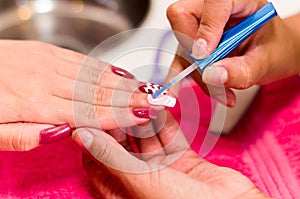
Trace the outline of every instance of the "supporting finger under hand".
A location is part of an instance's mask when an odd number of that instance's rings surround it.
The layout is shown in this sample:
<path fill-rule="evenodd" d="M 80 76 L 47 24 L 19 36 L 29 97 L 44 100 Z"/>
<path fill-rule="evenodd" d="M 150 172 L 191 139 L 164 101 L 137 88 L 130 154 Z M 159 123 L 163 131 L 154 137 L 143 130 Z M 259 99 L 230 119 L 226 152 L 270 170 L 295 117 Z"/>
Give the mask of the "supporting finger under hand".
<path fill-rule="evenodd" d="M 141 159 L 148 162 L 149 161 L 154 162 L 159 164 L 161 159 L 163 159 L 166 155 L 161 143 L 159 139 L 156 134 L 156 130 L 153 125 L 154 125 L 155 120 L 150 121 L 147 125 L 140 126 L 136 126 L 132 127 L 133 135 L 135 138 L 139 151 L 139 152 Z"/>
<path fill-rule="evenodd" d="M 96 129 L 91 129 L 83 128 L 75 131 L 73 135 L 75 142 L 85 150 L 97 161 L 101 164 L 103 164 L 109 169 L 114 169 L 122 171 L 131 172 L 135 173 L 136 172 L 143 172 L 148 171 L 147 165 L 142 161 L 136 158 L 127 152 L 116 140 L 106 133 L 100 130 Z"/>
<path fill-rule="evenodd" d="M 112 176 L 105 166 L 101 165 L 103 164 L 98 164 L 90 157 L 87 154 L 83 153 L 82 156 L 82 161 L 84 168 L 88 175 L 90 180 L 91 180 L 97 190 L 101 195 L 104 198 L 108 198 L 112 197 L 116 199 L 122 199 L 126 198 L 124 190 L 122 184 Z"/>

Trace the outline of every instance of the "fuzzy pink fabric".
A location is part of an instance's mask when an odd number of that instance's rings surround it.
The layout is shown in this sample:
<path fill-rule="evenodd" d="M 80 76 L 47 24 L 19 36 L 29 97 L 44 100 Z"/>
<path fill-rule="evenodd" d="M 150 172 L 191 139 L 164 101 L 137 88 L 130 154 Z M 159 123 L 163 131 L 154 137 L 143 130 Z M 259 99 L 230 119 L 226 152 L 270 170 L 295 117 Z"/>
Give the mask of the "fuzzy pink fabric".
<path fill-rule="evenodd" d="M 294 77 L 263 87 L 248 111 L 229 135 L 221 137 L 213 149 L 205 158 L 218 165 L 230 167 L 239 171 L 250 178 L 264 193 L 275 198 L 300 198 L 300 81 L 300 77 Z M 75 198 L 86 199 L 99 197 L 89 181 L 81 165 L 81 152 L 70 139 L 48 146 L 43 146 L 28 152 L 0 152 L 0 198 Z M 191 145 L 195 152 L 199 151 L 210 120 L 210 100 L 195 83 L 192 88 L 196 91 L 200 106 L 200 120 L 197 134 Z M 182 121 L 184 131 L 188 138 L 191 120 Z M 193 107 L 186 106 L 185 112 L 189 114 L 189 118 L 193 118 Z M 189 100 L 189 96 L 183 88 L 180 95 L 183 100 Z M 179 107 L 172 110 L 175 117 L 179 120 Z M 216 135 L 209 134 L 213 140 Z"/>

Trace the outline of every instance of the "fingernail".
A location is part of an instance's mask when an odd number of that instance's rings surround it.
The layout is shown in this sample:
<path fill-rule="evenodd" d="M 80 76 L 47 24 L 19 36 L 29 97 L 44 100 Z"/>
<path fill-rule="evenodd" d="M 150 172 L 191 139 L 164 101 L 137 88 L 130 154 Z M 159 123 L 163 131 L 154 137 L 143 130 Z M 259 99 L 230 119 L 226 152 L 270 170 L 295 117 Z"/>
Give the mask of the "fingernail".
<path fill-rule="evenodd" d="M 194 58 L 199 59 L 203 59 L 207 57 L 208 55 L 207 42 L 203 39 L 202 38 L 198 39 L 198 40 L 194 42 L 192 50 L 192 54 Z"/>
<path fill-rule="evenodd" d="M 40 133 L 40 139 L 39 144 L 48 144 L 56 142 L 64 139 L 72 135 L 72 130 L 69 124 L 64 124 L 62 125 L 61 125 L 54 127 L 42 130 Z"/>
<path fill-rule="evenodd" d="M 149 104 L 154 105 L 165 106 L 170 107 L 174 107 L 176 104 L 176 98 L 166 95 L 160 95 L 156 98 L 154 99 L 150 93 L 147 97 Z"/>
<path fill-rule="evenodd" d="M 229 93 L 225 95 L 227 96 L 226 97 L 227 101 L 226 106 L 230 107 L 234 107 L 236 103 L 236 98 L 234 94 L 230 93 Z"/>
<path fill-rule="evenodd" d="M 217 100 L 219 102 L 228 107 L 234 107 L 236 103 L 236 97 L 231 92 L 227 92 L 227 90 L 225 95 L 227 96 L 221 95 L 216 95 L 212 97 Z"/>
<path fill-rule="evenodd" d="M 148 94 L 152 94 L 159 90 L 159 89 L 163 87 L 157 84 L 149 83 L 140 83 L 139 88 L 140 91 Z M 161 94 L 166 94 L 166 92 L 165 92 Z"/>
<path fill-rule="evenodd" d="M 227 80 L 228 79 L 228 75 L 227 71 L 224 67 L 220 66 L 210 66 L 205 69 L 203 73 L 202 80 L 206 83 L 212 85 L 224 85 L 224 84 Z"/>
<path fill-rule="evenodd" d="M 158 110 L 157 110 L 150 108 L 151 109 L 147 108 L 149 109 L 145 108 L 134 108 L 132 111 L 135 116 L 139 118 L 146 119 L 157 119 L 158 114 Z"/>
<path fill-rule="evenodd" d="M 81 129 L 79 130 L 78 130 L 77 134 L 79 138 L 81 143 L 85 148 L 85 149 L 89 150 L 91 146 L 94 139 L 94 135 L 89 131 L 85 129 Z"/>
<path fill-rule="evenodd" d="M 134 75 L 133 75 L 127 71 L 121 68 L 115 67 L 116 66 L 111 66 L 111 69 L 114 74 L 121 76 L 125 78 L 131 79 L 135 79 Z"/>

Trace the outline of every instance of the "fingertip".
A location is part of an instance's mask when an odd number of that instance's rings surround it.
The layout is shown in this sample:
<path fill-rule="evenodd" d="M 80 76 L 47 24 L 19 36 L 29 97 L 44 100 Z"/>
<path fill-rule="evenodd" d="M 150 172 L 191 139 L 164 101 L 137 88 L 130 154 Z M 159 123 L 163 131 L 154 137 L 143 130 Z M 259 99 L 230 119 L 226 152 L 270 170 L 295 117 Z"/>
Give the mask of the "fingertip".
<path fill-rule="evenodd" d="M 227 88 L 226 89 L 226 104 L 224 104 L 228 107 L 233 108 L 236 104 L 236 96 L 232 90 Z"/>
<path fill-rule="evenodd" d="M 222 104 L 228 107 L 234 107 L 236 103 L 236 97 L 234 93 L 231 89 L 227 88 L 223 87 L 225 86 L 220 87 L 216 86 L 212 86 L 208 85 L 208 91 L 210 96 Z"/>
<path fill-rule="evenodd" d="M 90 149 L 94 139 L 94 136 L 92 132 L 87 129 L 82 128 L 77 130 L 73 133 L 73 139 L 76 143 L 77 144 L 82 148 L 86 150 L 88 150 Z"/>
<path fill-rule="evenodd" d="M 207 84 L 214 85 L 218 86 L 223 85 L 227 82 L 228 78 L 228 75 L 227 68 L 221 65 L 213 65 L 208 67 L 204 70 L 202 78 L 203 82 Z"/>
<path fill-rule="evenodd" d="M 43 145 L 46 144 L 54 143 L 67 138 L 71 136 L 72 134 L 72 129 L 69 124 L 64 124 L 60 125 L 44 129 L 40 131 L 40 137 L 39 144 Z"/>
<path fill-rule="evenodd" d="M 201 38 L 197 39 L 193 44 L 192 51 L 192 56 L 197 59 L 203 59 L 207 57 L 208 57 L 209 53 L 209 49 L 210 50 L 207 45 L 207 41 L 205 39 Z"/>

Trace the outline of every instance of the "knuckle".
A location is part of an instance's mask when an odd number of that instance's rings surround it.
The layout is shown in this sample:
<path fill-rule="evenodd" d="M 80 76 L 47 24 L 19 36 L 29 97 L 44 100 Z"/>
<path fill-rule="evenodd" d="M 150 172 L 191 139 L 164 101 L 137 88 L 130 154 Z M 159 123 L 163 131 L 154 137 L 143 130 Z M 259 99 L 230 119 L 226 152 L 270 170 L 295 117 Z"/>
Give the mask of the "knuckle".
<path fill-rule="evenodd" d="M 242 89 L 245 89 L 251 86 L 254 82 L 253 78 L 251 77 L 253 77 L 252 73 L 252 69 L 251 71 L 248 67 L 243 67 L 244 69 L 243 68 L 245 76 L 244 81 L 241 85 Z"/>
<path fill-rule="evenodd" d="M 95 87 L 94 90 L 93 94 L 95 102 L 98 103 L 105 105 L 107 105 L 111 104 L 112 93 L 111 93 L 109 89 L 104 88 L 97 86 L 99 87 Z"/>
<path fill-rule="evenodd" d="M 85 91 L 85 96 L 88 100 L 90 102 L 96 102 L 95 98 L 96 86 L 92 86 L 88 85 L 84 87 Z M 77 94 L 80 95 L 80 94 L 81 93 Z"/>
<path fill-rule="evenodd" d="M 130 80 L 125 78 L 121 78 L 117 85 L 117 89 L 118 88 L 122 89 L 120 88 L 126 88 L 130 90 L 131 90 L 132 86 L 132 81 L 130 81 Z M 136 88 L 135 86 L 134 90 Z"/>
<path fill-rule="evenodd" d="M 98 70 L 91 68 L 89 68 L 88 71 L 88 80 L 93 83 L 97 83 L 99 79 L 101 74 L 100 73 Z"/>
<path fill-rule="evenodd" d="M 247 61 L 243 59 L 236 59 L 236 66 L 234 67 L 239 69 L 238 73 L 232 74 L 233 75 L 232 82 L 235 85 L 231 85 L 234 87 L 238 89 L 244 89 L 248 88 L 253 85 L 255 81 L 254 76 L 255 78 L 254 69 L 251 68 L 253 67 L 250 67 L 249 63 L 245 62 Z M 230 77 L 228 78 L 231 79 Z M 230 76 L 230 74 L 228 75 Z"/>
<path fill-rule="evenodd" d="M 70 50 L 66 49 L 62 49 L 71 53 L 70 54 L 69 56 L 72 58 L 73 58 L 74 61 L 83 63 L 85 59 L 86 61 L 87 57 L 87 56 L 83 54 Z"/>
<path fill-rule="evenodd" d="M 223 29 L 223 27 L 219 28 L 219 24 L 215 21 L 217 20 L 205 19 L 207 20 L 201 20 L 200 25 L 200 33 L 198 33 L 202 36 L 206 38 L 209 38 L 215 35 L 217 34 L 215 33 L 219 34 L 222 33 Z"/>
<path fill-rule="evenodd" d="M 176 2 L 172 4 L 167 8 L 166 14 L 167 12 L 167 18 L 171 21 L 172 21 L 182 16 L 187 14 L 187 11 L 186 10 L 180 2 Z"/>
<path fill-rule="evenodd" d="M 15 128 L 11 134 L 12 136 L 10 138 L 10 148 L 14 151 L 28 151 L 32 149 L 33 147 L 29 141 L 31 140 L 26 139 L 26 135 L 24 131 L 24 128 Z"/>
<path fill-rule="evenodd" d="M 99 161 L 104 164 L 108 164 L 109 158 L 110 158 L 112 153 L 112 149 L 109 145 L 107 140 L 104 138 L 100 138 L 102 139 L 101 142 L 96 145 L 94 145 L 94 149 L 93 147 L 90 151 L 93 157 Z M 98 145 L 99 144 L 101 145 Z"/>
<path fill-rule="evenodd" d="M 226 25 L 229 16 L 230 11 L 228 7 L 221 5 L 211 5 L 217 13 L 213 14 L 213 16 L 211 12 L 203 12 L 202 15 L 200 23 L 200 34 L 204 34 L 200 36 L 214 37 L 216 34 L 219 35 L 223 33 L 225 25 Z M 215 4 L 215 2 L 212 3 Z M 218 6 L 220 7 L 215 7 Z"/>
<path fill-rule="evenodd" d="M 243 81 L 242 88 L 244 89 L 248 88 L 254 84 L 255 82 L 255 78 L 254 80 L 255 74 L 255 67 L 250 67 L 249 62 L 248 64 L 246 60 L 244 60 L 244 64 L 243 66 L 241 62 L 239 67 L 243 70 L 242 73 L 243 74 L 245 74 L 244 83 Z"/>
<path fill-rule="evenodd" d="M 89 105 L 86 105 L 82 106 L 79 110 L 79 115 L 82 116 L 83 116 L 89 120 L 95 119 L 96 117 L 96 113 L 95 108 L 91 105 L 87 104 Z"/>
<path fill-rule="evenodd" d="M 102 128 L 105 128 L 105 125 L 108 124 L 109 124 L 109 118 L 108 120 L 109 114 L 107 112 L 102 109 L 102 107 L 98 107 L 98 105 L 95 109 L 94 114 L 94 118 L 95 118 L 102 124 L 100 124 Z"/>

